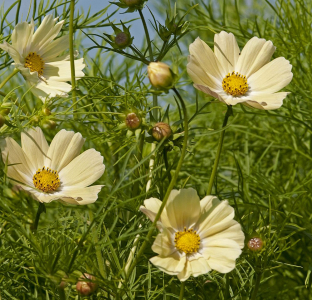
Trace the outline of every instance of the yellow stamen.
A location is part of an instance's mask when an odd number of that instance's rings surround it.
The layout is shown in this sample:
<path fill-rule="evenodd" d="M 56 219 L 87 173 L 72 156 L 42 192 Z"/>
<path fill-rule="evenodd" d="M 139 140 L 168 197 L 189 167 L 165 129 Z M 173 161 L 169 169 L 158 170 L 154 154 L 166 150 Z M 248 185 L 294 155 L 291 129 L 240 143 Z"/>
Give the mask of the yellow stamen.
<path fill-rule="evenodd" d="M 241 75 L 237 71 L 235 74 L 234 70 L 232 73 L 228 73 L 224 79 L 223 78 L 222 84 L 223 90 L 227 93 L 233 96 L 237 96 L 244 95 L 248 90 L 248 86 L 246 76 Z"/>
<path fill-rule="evenodd" d="M 25 59 L 25 64 L 24 66 L 30 69 L 31 72 L 33 72 L 37 71 L 39 76 L 43 76 L 44 62 L 41 57 L 34 52 L 30 52 L 26 58 Z"/>
<path fill-rule="evenodd" d="M 186 254 L 191 253 L 197 252 L 199 248 L 200 244 L 200 238 L 198 234 L 192 229 L 188 229 L 187 231 L 185 227 L 183 231 L 179 231 L 175 233 L 175 237 L 174 241 L 175 243 L 175 247 L 179 250 L 185 252 Z"/>
<path fill-rule="evenodd" d="M 43 167 L 42 169 L 38 169 L 38 171 L 34 174 L 33 179 L 34 186 L 38 189 L 46 193 L 48 193 L 56 190 L 60 185 L 60 181 L 58 176 L 58 172 L 50 169 L 51 168 L 47 168 Z"/>

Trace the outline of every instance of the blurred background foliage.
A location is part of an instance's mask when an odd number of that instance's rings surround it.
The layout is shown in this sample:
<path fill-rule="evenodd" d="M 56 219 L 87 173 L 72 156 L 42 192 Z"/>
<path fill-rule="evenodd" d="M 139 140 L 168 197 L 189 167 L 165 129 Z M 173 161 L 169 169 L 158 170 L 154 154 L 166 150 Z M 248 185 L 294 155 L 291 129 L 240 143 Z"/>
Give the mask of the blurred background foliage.
<path fill-rule="evenodd" d="M 103 155 L 107 171 L 98 182 L 105 185 L 95 204 L 78 207 L 55 202 L 46 205 L 46 213 L 42 214 L 38 231 L 34 233 L 32 229 L 38 205 L 28 194 L 13 187 L 7 181 L 3 162 L 0 171 L 0 299 L 79 299 L 76 289 L 77 278 L 84 272 L 95 275 L 99 288 L 90 299 L 178 299 L 181 284 L 177 278 L 163 273 L 147 261 L 155 254 L 148 248 L 127 281 L 125 273 L 128 258 L 134 243 L 140 245 L 151 223 L 137 210 L 143 201 L 151 196 L 162 199 L 178 161 L 181 145 L 178 140 L 152 146 L 149 130 L 155 121 L 152 116 L 158 111 L 160 120 L 168 122 L 177 134 L 183 135 L 181 112 L 173 93 L 159 93 L 152 88 L 147 80 L 146 65 L 150 59 L 139 13 L 135 12 L 124 14 L 124 9 L 104 1 L 96 12 L 90 12 L 80 7 L 81 3 L 93 6 L 92 2 L 81 0 L 76 3 L 75 20 L 75 47 L 86 60 L 85 77 L 78 81 L 76 118 L 73 118 L 73 103 L 71 98 L 55 98 L 44 104 L 26 90 L 20 74 L 8 82 L 0 92 L 1 113 L 6 117 L 6 125 L 0 128 L 1 138 L 12 136 L 19 142 L 20 132 L 31 126 L 42 126 L 49 142 L 61 128 L 78 131 L 87 139 L 83 149 L 93 147 Z M 312 3 L 307 0 L 251 1 L 247 0 L 227 1 L 177 1 L 175 24 L 185 24 L 181 32 L 176 31 L 167 39 L 175 9 L 174 0 L 147 1 L 142 11 L 147 22 L 152 42 L 153 57 L 169 64 L 179 77 L 177 87 L 186 102 L 189 116 L 190 135 L 187 154 L 175 188 L 194 187 L 202 198 L 205 194 L 213 163 L 226 106 L 210 97 L 194 89 L 186 71 L 188 47 L 198 35 L 213 48 L 213 35 L 222 30 L 234 33 L 241 49 L 250 37 L 257 36 L 272 41 L 277 48 L 273 58 L 283 56 L 293 64 L 294 79 L 285 90 L 290 92 L 281 108 L 275 111 L 262 111 L 235 106 L 226 130 L 224 146 L 213 192 L 221 199 L 228 199 L 246 235 L 246 244 L 251 237 L 261 237 L 264 242 L 263 251 L 255 253 L 245 247 L 235 269 L 226 275 L 215 272 L 189 279 L 186 284 L 185 299 L 251 299 L 257 280 L 260 285 L 255 299 L 311 299 L 312 241 L 311 225 L 312 137 L 311 115 L 312 49 L 311 43 Z M 10 41 L 10 35 L 17 21 L 33 18 L 38 25 L 46 14 L 51 13 L 65 20 L 61 35 L 68 33 L 69 1 L 18 1 L 0 10 L 1 41 Z M 107 36 L 114 33 L 112 24 L 122 29 L 121 20 L 135 38 L 130 48 L 116 49 L 107 42 Z M 143 126 L 137 131 L 128 130 L 125 125 L 125 115 L 134 111 L 142 117 Z M 10 57 L 1 50 L 0 55 L 1 80 L 13 70 Z M 151 187 L 146 193 L 146 185 L 149 179 L 149 160 L 155 158 Z M 153 107 L 152 94 L 158 94 L 158 107 Z M 29 4 L 28 15 L 21 7 L 21 2 Z M 67 283 L 65 289 L 59 285 L 62 280 Z M 150 151 L 157 146 L 156 155 Z"/>

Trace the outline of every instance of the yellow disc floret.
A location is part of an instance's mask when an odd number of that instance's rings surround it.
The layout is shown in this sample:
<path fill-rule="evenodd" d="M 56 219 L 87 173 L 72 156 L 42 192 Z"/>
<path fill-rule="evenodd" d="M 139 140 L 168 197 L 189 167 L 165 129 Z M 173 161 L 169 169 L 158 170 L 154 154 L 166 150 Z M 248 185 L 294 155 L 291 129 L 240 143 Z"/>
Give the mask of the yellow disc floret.
<path fill-rule="evenodd" d="M 223 78 L 222 84 L 223 90 L 227 93 L 233 96 L 237 96 L 244 95 L 248 90 L 248 86 L 246 76 L 241 75 L 237 71 L 235 74 L 234 70 L 232 73 L 228 73 L 224 79 Z"/>
<path fill-rule="evenodd" d="M 32 72 L 38 71 L 38 75 L 43 76 L 44 62 L 41 57 L 34 52 L 30 52 L 25 59 L 25 67 L 30 69 L 31 73 Z"/>
<path fill-rule="evenodd" d="M 200 244 L 200 238 L 198 234 L 192 229 L 188 229 L 187 231 L 185 227 L 183 231 L 179 231 L 175 233 L 175 237 L 174 241 L 175 243 L 175 247 L 179 250 L 185 252 L 186 254 L 193 253 L 197 252 L 199 248 Z"/>
<path fill-rule="evenodd" d="M 50 169 L 51 168 L 47 168 L 43 167 L 42 169 L 38 169 L 38 171 L 34 174 L 33 179 L 34 186 L 38 189 L 46 193 L 48 193 L 56 190 L 60 185 L 60 181 L 58 176 L 58 172 Z"/>

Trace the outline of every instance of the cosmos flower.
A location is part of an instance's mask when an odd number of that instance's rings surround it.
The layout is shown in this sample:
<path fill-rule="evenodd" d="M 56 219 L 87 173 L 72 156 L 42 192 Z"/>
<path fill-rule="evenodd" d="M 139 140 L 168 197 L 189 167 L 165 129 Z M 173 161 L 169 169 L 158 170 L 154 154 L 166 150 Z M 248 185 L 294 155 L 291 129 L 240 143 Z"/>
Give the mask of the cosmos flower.
<path fill-rule="evenodd" d="M 57 39 L 55 39 L 63 26 L 64 20 L 57 23 L 57 18 L 54 19 L 52 15 L 47 15 L 34 33 L 34 22 L 32 19 L 30 23 L 22 22 L 17 24 L 14 29 L 11 37 L 12 43 L 11 45 L 6 42 L 0 44 L 0 48 L 8 52 L 14 61 L 13 65 L 21 72 L 26 81 L 27 87 L 30 88 L 34 95 L 38 97 L 43 101 L 49 98 L 57 96 L 66 97 L 73 87 L 66 82 L 71 80 L 70 57 L 68 54 L 60 56 L 64 51 L 69 50 L 69 35 L 64 35 Z M 75 60 L 75 66 L 76 80 L 84 76 L 82 70 L 85 66 L 82 58 Z"/>
<path fill-rule="evenodd" d="M 241 52 L 233 34 L 222 31 L 214 36 L 214 53 L 205 42 L 198 38 L 189 47 L 190 55 L 188 58 L 187 70 L 194 83 L 194 87 L 212 96 L 229 105 L 235 105 L 239 103 L 259 109 L 271 110 L 279 108 L 283 103 L 283 99 L 287 96 L 288 92 L 277 92 L 290 83 L 292 79 L 293 75 L 291 71 L 292 67 L 289 62 L 283 56 L 270 61 L 275 49 L 272 42 L 254 37 L 249 40 Z"/>
<path fill-rule="evenodd" d="M 165 273 L 172 275 L 177 275 L 181 282 L 188 279 L 191 275 L 195 277 L 208 272 L 212 270 L 216 270 L 222 273 L 227 273 L 234 269 L 235 265 L 235 261 L 239 256 L 244 245 L 244 234 L 239 223 L 234 220 L 234 209 L 229 205 L 227 201 L 220 201 L 214 196 L 206 196 L 200 201 L 196 191 L 191 188 L 172 191 L 159 220 L 157 226 L 160 231 L 153 244 L 152 250 L 159 255 L 149 259 L 152 263 Z M 156 215 L 162 203 L 159 199 L 151 198 L 144 201 L 144 206 L 139 207 L 141 211 L 148 216 L 151 221 L 154 221 Z"/>
<path fill-rule="evenodd" d="M 89 186 L 101 177 L 105 169 L 103 162 L 103 158 L 100 153 L 92 149 L 87 150 L 80 155 L 80 152 L 85 140 L 80 133 L 75 133 L 71 131 L 62 130 L 57 133 L 49 146 L 41 129 L 37 127 L 21 133 L 21 140 L 22 148 L 13 138 L 6 138 L 2 153 L 2 159 L 8 166 L 7 175 L 13 184 L 19 186 L 33 195 L 38 201 L 46 203 L 56 200 L 61 200 L 71 204 L 87 204 L 95 202 L 102 187 L 102 185 Z"/>

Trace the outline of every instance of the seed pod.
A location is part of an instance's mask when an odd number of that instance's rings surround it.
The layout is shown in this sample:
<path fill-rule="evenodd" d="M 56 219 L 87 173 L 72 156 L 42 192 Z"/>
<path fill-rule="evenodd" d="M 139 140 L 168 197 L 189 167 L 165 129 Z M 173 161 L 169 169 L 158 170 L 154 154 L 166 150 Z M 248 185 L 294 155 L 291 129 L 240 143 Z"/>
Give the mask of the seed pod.
<path fill-rule="evenodd" d="M 148 66 L 147 68 L 148 74 L 149 79 L 152 85 L 156 88 L 170 88 L 173 84 L 174 82 L 173 73 L 168 65 L 164 63 L 160 62 L 151 62 Z"/>
<path fill-rule="evenodd" d="M 161 141 L 162 139 L 166 139 L 170 137 L 172 133 L 172 131 L 170 127 L 167 123 L 161 122 L 155 124 L 152 130 L 152 136 L 156 139 L 154 140 Z"/>
<path fill-rule="evenodd" d="M 79 293 L 83 296 L 88 296 L 95 292 L 96 291 L 98 287 L 97 283 L 93 282 L 91 282 L 95 280 L 95 277 L 87 273 L 84 273 L 79 279 L 79 280 L 76 285 L 76 288 L 78 292 Z M 83 281 L 87 279 L 92 281 Z"/>
<path fill-rule="evenodd" d="M 133 130 L 138 128 L 141 124 L 141 120 L 137 115 L 136 113 L 129 113 L 126 117 L 125 122 L 126 126 L 130 129 L 134 129 Z"/>
<path fill-rule="evenodd" d="M 260 251 L 263 247 L 264 244 L 263 243 L 262 239 L 258 237 L 254 237 L 249 240 L 247 245 L 250 250 L 256 252 L 256 251 Z"/>

